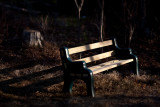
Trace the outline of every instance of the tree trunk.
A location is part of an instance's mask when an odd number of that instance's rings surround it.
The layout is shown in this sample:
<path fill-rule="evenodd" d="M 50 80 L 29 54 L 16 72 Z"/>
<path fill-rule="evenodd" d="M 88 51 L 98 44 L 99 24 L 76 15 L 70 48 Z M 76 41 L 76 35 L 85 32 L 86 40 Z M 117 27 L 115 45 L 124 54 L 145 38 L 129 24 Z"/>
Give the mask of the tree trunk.
<path fill-rule="evenodd" d="M 28 45 L 30 47 L 35 47 L 40 46 L 42 48 L 43 47 L 42 44 L 43 38 L 40 32 L 36 30 L 24 30 L 23 33 L 23 39 L 26 45 Z"/>

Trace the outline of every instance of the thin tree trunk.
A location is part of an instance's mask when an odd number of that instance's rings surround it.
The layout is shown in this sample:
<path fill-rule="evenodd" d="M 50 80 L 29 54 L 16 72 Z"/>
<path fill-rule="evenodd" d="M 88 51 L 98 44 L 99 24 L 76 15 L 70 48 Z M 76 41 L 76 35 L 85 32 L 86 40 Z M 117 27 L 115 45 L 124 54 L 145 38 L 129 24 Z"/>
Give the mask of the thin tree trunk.
<path fill-rule="evenodd" d="M 82 35 L 81 26 L 80 22 L 81 16 L 81 10 L 83 6 L 84 2 L 84 0 L 81 0 L 81 2 L 82 3 L 78 4 L 77 0 L 74 0 L 77 8 L 78 10 L 78 15 L 79 23 L 78 21 L 79 25 L 79 33 L 80 43 L 83 44 L 81 43 L 82 39 L 81 41 Z M 80 52 L 80 60 L 82 58 L 82 54 Z"/>
<path fill-rule="evenodd" d="M 134 26 L 130 25 L 130 31 L 129 38 L 129 42 L 128 46 L 130 49 L 131 41 L 133 36 L 134 30 L 135 29 Z"/>
<path fill-rule="evenodd" d="M 101 40 L 103 43 L 103 32 L 104 20 L 104 0 L 102 0 L 102 4 L 101 15 L 101 25 L 100 30 Z"/>
<path fill-rule="evenodd" d="M 77 8 L 78 10 L 78 17 L 80 21 L 81 12 L 82 6 L 83 8 L 84 0 L 81 0 L 81 2 L 82 3 L 78 4 L 77 0 L 74 0 Z"/>
<path fill-rule="evenodd" d="M 101 15 L 100 28 L 100 38 L 102 42 L 103 40 L 103 34 L 104 20 L 104 0 L 102 0 L 102 4 L 99 0 L 97 0 L 100 8 L 101 8 Z"/>

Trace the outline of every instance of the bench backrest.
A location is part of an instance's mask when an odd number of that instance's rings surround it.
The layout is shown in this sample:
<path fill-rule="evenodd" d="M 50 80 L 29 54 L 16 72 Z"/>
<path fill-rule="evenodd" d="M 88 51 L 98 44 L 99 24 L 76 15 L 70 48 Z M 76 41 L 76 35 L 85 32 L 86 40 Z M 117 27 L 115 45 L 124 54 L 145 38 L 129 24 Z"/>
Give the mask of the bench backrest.
<path fill-rule="evenodd" d="M 82 52 L 86 51 L 100 48 L 113 45 L 113 41 L 112 40 L 108 40 L 108 41 L 99 42 L 87 45 L 75 47 L 73 48 L 69 48 L 68 50 L 70 55 L 73 54 Z M 113 56 L 115 53 L 113 50 L 111 51 L 110 51 L 103 53 L 88 57 L 83 58 L 81 59 L 75 60 L 78 61 L 85 61 L 87 63 L 95 61 L 109 57 Z"/>

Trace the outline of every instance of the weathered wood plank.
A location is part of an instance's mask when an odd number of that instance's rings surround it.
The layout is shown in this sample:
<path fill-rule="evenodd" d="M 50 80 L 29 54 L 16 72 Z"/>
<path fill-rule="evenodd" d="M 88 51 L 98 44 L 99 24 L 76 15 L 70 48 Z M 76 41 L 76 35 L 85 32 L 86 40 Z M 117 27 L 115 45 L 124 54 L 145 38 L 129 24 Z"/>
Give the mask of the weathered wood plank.
<path fill-rule="evenodd" d="M 133 59 L 128 59 L 124 60 L 114 60 L 104 63 L 94 66 L 88 68 L 93 71 L 93 74 L 95 74 L 108 70 L 119 66 L 122 65 L 129 63 L 133 61 Z"/>
<path fill-rule="evenodd" d="M 76 47 L 72 48 L 69 49 L 69 53 L 70 55 L 76 53 L 83 52 L 89 50 L 95 49 L 103 47 L 112 45 L 112 43 L 113 45 L 112 40 L 107 40 L 109 41 L 99 42 L 87 45 L 81 46 Z"/>
<path fill-rule="evenodd" d="M 95 61 L 109 57 L 113 56 L 115 53 L 114 51 L 110 51 L 108 52 L 107 52 L 96 55 L 84 58 L 76 60 L 74 61 L 85 61 L 87 63 Z"/>

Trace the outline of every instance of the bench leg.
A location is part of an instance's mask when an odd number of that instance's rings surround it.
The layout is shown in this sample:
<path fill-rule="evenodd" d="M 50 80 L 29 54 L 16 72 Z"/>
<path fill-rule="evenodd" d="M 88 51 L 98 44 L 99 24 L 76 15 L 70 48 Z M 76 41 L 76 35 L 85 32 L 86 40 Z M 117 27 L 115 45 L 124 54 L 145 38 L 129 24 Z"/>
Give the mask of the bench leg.
<path fill-rule="evenodd" d="M 139 76 L 139 68 L 138 59 L 135 55 L 134 60 L 132 63 L 132 68 L 134 73 L 138 75 L 136 76 Z"/>
<path fill-rule="evenodd" d="M 89 75 L 89 77 L 85 80 L 87 89 L 87 94 L 88 96 L 95 97 L 94 86 L 93 75 L 91 75 L 93 74 Z"/>
<path fill-rule="evenodd" d="M 72 94 L 72 92 L 73 80 L 72 80 L 68 78 L 69 79 L 66 79 L 64 80 L 64 84 L 63 91 L 66 93 Z"/>

